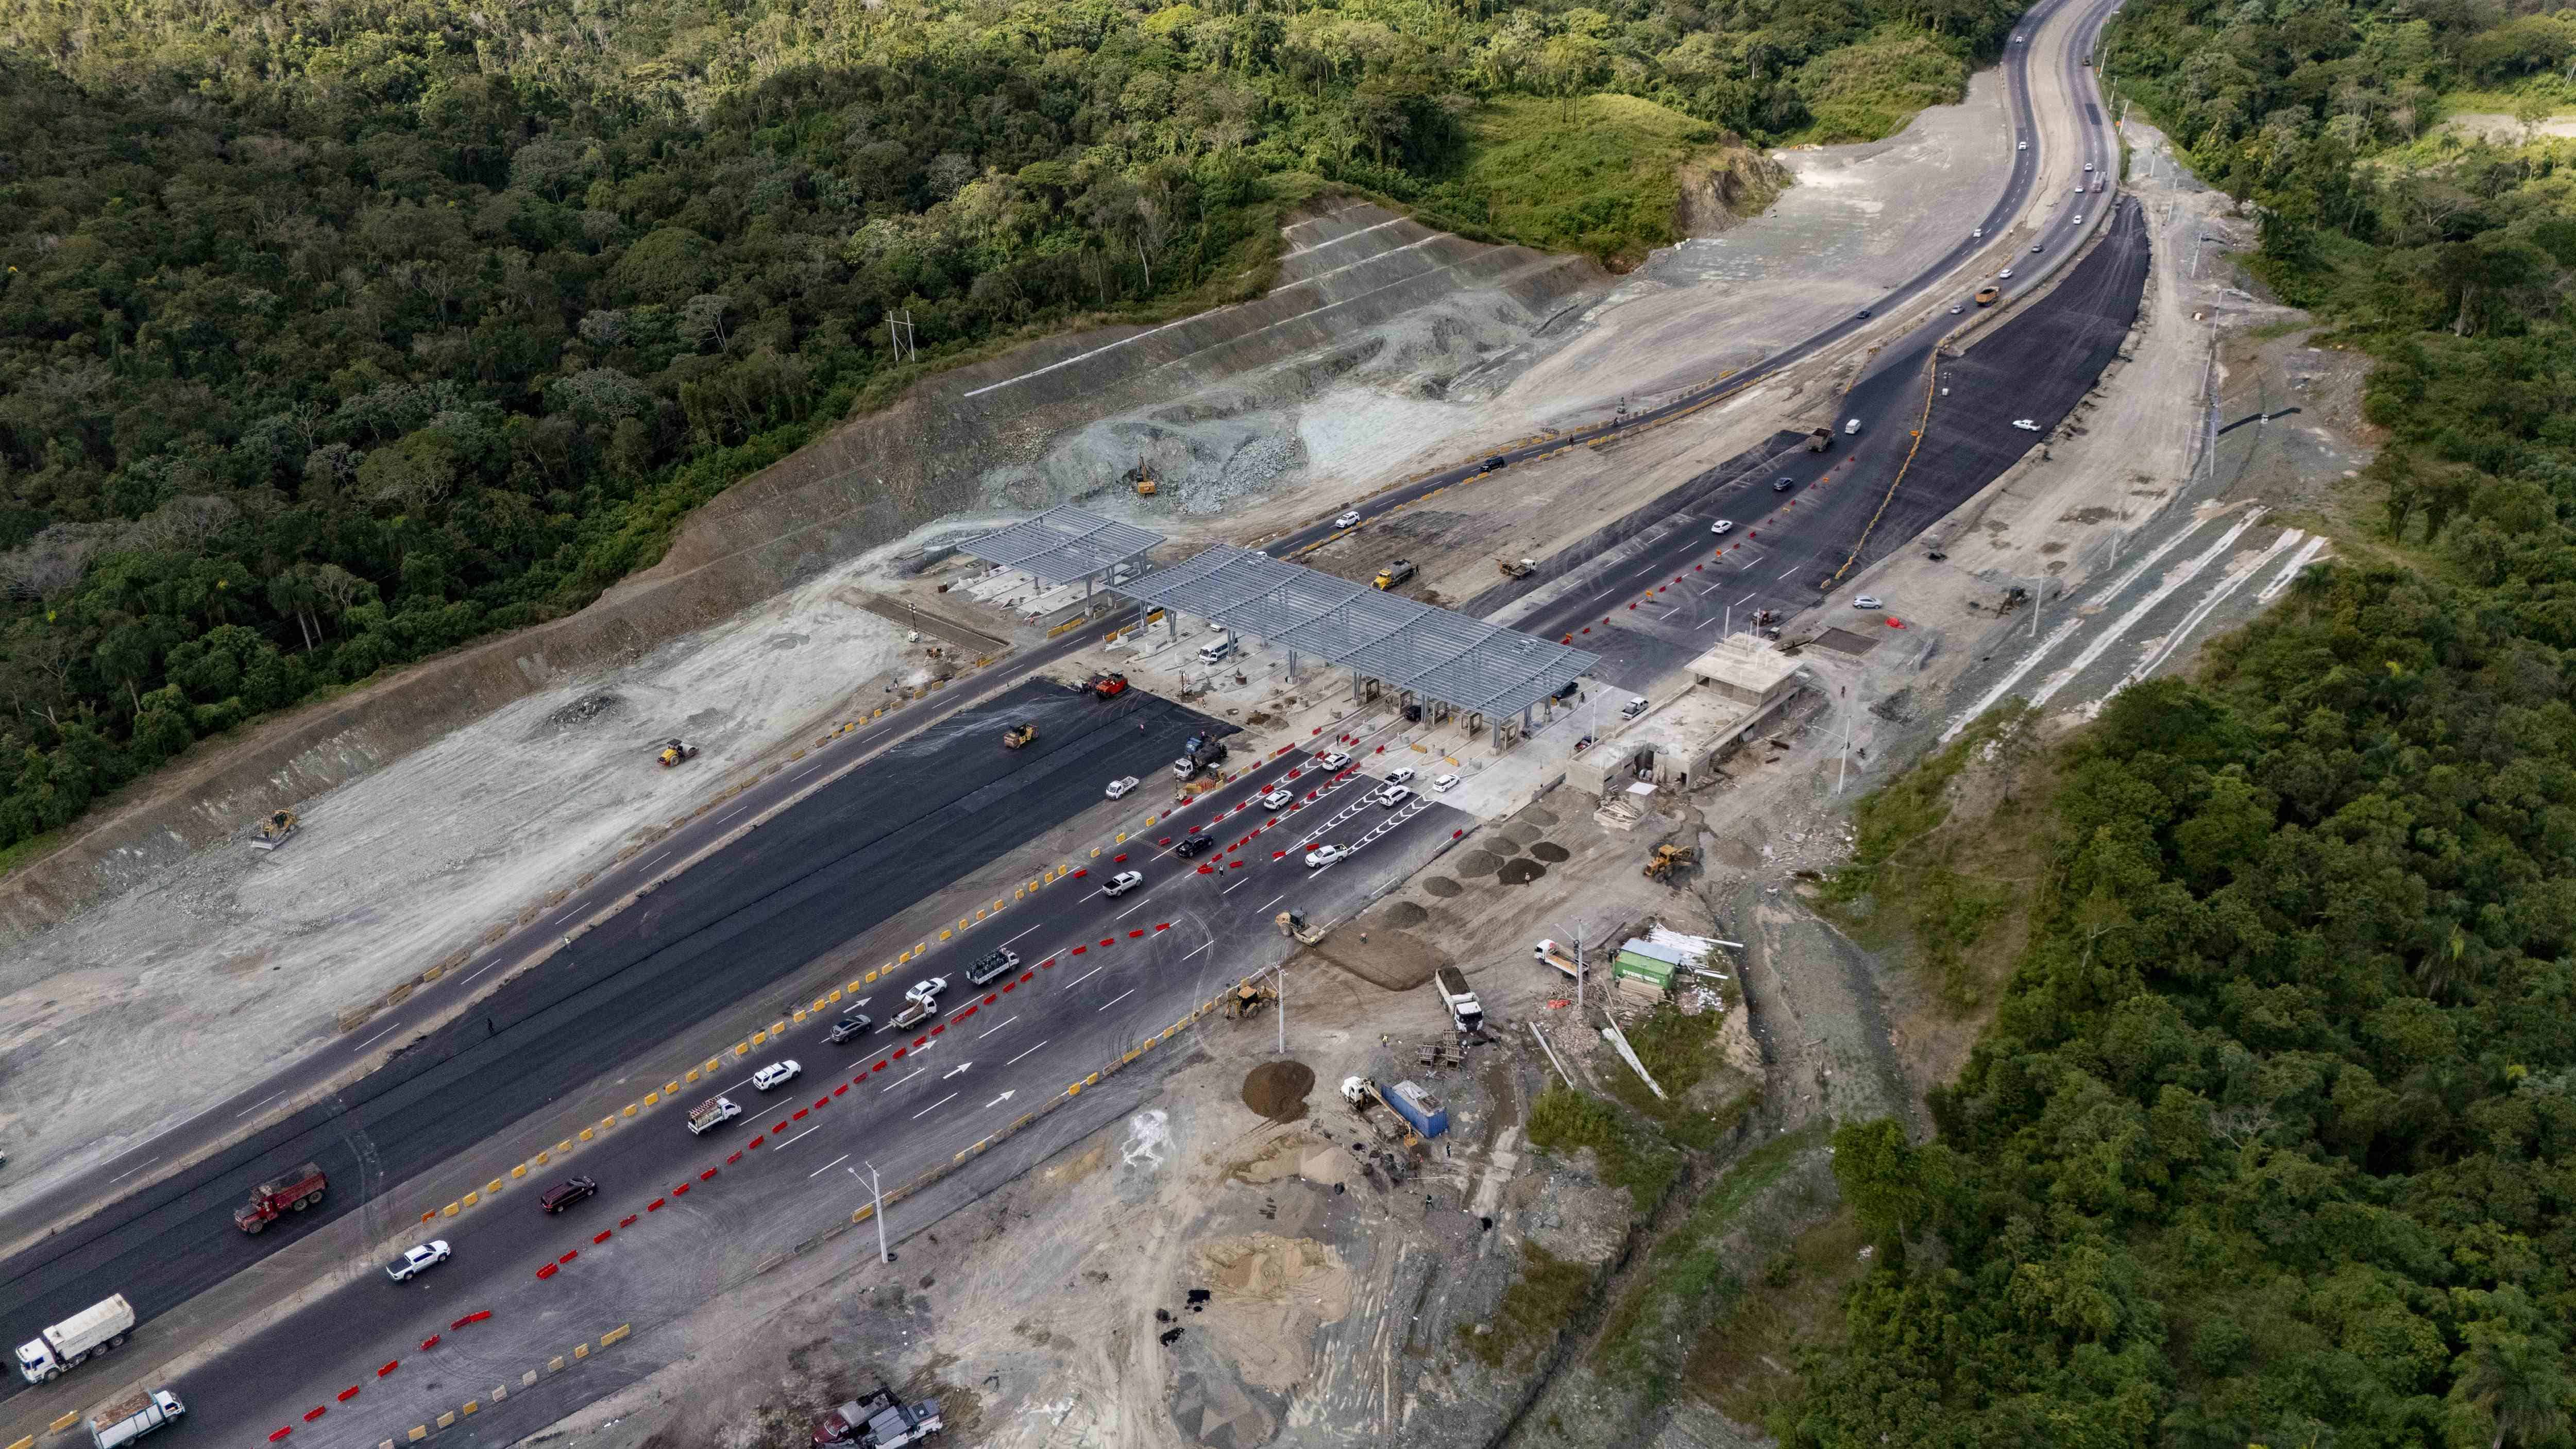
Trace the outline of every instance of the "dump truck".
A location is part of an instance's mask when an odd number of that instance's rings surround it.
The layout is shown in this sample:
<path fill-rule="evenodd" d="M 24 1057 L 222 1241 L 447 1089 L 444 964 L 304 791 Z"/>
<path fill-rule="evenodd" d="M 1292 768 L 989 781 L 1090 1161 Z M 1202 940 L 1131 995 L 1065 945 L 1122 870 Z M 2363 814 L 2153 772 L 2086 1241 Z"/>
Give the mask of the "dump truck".
<path fill-rule="evenodd" d="M 282 845 L 299 830 L 299 818 L 293 810 L 280 810 L 272 813 L 261 822 L 258 833 L 249 843 L 255 849 L 271 852 Z"/>
<path fill-rule="evenodd" d="M 1033 742 L 1038 736 L 1038 727 L 1032 722 L 1023 722 L 1007 727 L 1002 742 L 1007 749 L 1020 749 Z"/>
<path fill-rule="evenodd" d="M 41 1330 L 40 1336 L 21 1345 L 16 1349 L 19 1371 L 28 1383 L 42 1383 L 52 1380 L 96 1354 L 106 1353 L 121 1345 L 136 1323 L 134 1311 L 122 1294 L 116 1294 Z"/>
<path fill-rule="evenodd" d="M 86 1422 L 95 1449 L 115 1449 L 177 1421 L 186 1411 L 184 1403 L 168 1389 L 138 1390 L 93 1412 Z"/>
<path fill-rule="evenodd" d="M 233 1217 L 236 1227 L 247 1233 L 256 1234 L 285 1212 L 299 1212 L 321 1202 L 327 1187 L 327 1177 L 316 1163 L 306 1162 L 292 1172 L 258 1184 L 247 1203 L 235 1210 Z"/>
<path fill-rule="evenodd" d="M 1410 560 L 1398 559 L 1383 567 L 1374 578 L 1373 587 L 1382 590 L 1390 590 L 1414 577 L 1418 571 L 1416 565 Z"/>
<path fill-rule="evenodd" d="M 1123 673 L 1101 672 L 1094 675 L 1086 686 L 1096 699 L 1106 701 L 1124 693 L 1129 688 L 1129 681 Z"/>
<path fill-rule="evenodd" d="M 1230 749 L 1222 741 L 1194 734 L 1188 740 L 1181 755 L 1173 763 L 1173 773 L 1176 779 L 1186 781 L 1201 773 L 1221 765 L 1230 755 Z"/>
<path fill-rule="evenodd" d="M 1479 1032 L 1484 1024 L 1484 1014 L 1480 1003 L 1461 972 L 1456 967 L 1443 965 L 1435 971 L 1435 986 L 1449 1010 L 1458 1030 L 1463 1034 Z"/>
<path fill-rule="evenodd" d="M 1675 844 L 1660 844 L 1654 848 L 1643 869 L 1643 875 L 1649 879 L 1666 879 L 1695 863 L 1695 851 L 1688 847 Z"/>
<path fill-rule="evenodd" d="M 658 764 L 665 769 L 699 756 L 699 747 L 677 738 L 664 740 L 656 755 Z"/>
<path fill-rule="evenodd" d="M 2000 287 L 1990 284 L 1979 289 L 1974 295 L 1975 303 L 1980 306 L 1991 306 L 2000 299 Z"/>
<path fill-rule="evenodd" d="M 1517 560 L 1507 559 L 1497 559 L 1498 569 L 1503 576 L 1517 579 L 1531 576 L 1536 570 L 1537 565 L 1534 559 L 1524 557 Z"/>
<path fill-rule="evenodd" d="M 720 1094 L 700 1104 L 689 1113 L 687 1119 L 688 1128 L 693 1135 L 700 1135 L 714 1127 L 741 1115 L 741 1108 Z"/>
<path fill-rule="evenodd" d="M 1806 441 L 1806 450 L 1812 453 L 1821 453 L 1827 451 L 1832 444 L 1833 436 L 1831 429 L 1820 427 L 1811 430 Z"/>
<path fill-rule="evenodd" d="M 945 1428 L 940 1403 L 932 1399 L 904 1405 L 890 1390 L 882 1388 L 865 1399 L 843 1403 L 817 1424 L 811 1438 L 815 1446 L 849 1446 L 853 1449 L 895 1449 L 922 1441 Z"/>

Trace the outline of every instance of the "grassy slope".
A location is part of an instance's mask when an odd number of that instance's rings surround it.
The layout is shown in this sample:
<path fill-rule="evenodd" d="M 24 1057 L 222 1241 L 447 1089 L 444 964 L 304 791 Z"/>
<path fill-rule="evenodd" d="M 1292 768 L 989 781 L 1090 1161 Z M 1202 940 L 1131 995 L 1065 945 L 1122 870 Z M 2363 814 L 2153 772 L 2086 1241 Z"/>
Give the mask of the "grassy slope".
<path fill-rule="evenodd" d="M 1803 67 L 1797 83 L 1814 119 L 1796 141 L 1825 144 L 1874 141 L 1900 131 L 1920 110 L 1932 105 L 1955 104 L 1965 97 L 1969 65 L 1924 32 L 1891 27 L 1879 30 L 1864 42 L 1822 56 Z"/>
<path fill-rule="evenodd" d="M 1468 121 L 1473 140 L 1462 183 L 1487 201 L 1495 233 L 1536 249 L 1590 253 L 1615 267 L 1633 266 L 1651 249 L 1677 240 L 1678 167 L 1711 155 L 1724 139 L 1720 131 L 1653 102 L 1625 95 L 1595 94 L 1567 104 L 1549 100 L 1506 98 L 1481 107 Z"/>

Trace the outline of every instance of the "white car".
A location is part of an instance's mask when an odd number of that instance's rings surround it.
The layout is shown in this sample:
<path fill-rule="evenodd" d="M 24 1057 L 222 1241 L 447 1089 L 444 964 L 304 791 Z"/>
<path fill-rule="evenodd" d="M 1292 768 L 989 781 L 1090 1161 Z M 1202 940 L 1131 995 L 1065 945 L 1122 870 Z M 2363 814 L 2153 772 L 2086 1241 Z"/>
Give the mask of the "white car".
<path fill-rule="evenodd" d="M 1350 854 L 1348 848 L 1337 845 L 1322 845 L 1309 852 L 1305 858 L 1305 863 L 1309 869 L 1319 868 L 1336 862 Z"/>
<path fill-rule="evenodd" d="M 2013 275 L 2011 268 L 2005 268 L 1998 273 L 1999 279 L 2009 280 Z"/>
<path fill-rule="evenodd" d="M 1387 785 L 1373 797 L 1381 807 L 1394 808 L 1413 798 L 1414 793 L 1407 785 Z"/>
<path fill-rule="evenodd" d="M 2079 213 L 2074 216 L 2071 224 L 2080 225 L 2083 221 L 2083 216 Z"/>
<path fill-rule="evenodd" d="M 1338 771 L 1350 766 L 1351 756 L 1339 751 L 1330 751 L 1316 757 L 1316 763 L 1325 769 Z"/>
<path fill-rule="evenodd" d="M 1383 778 L 1386 783 L 1391 785 L 1408 784 L 1415 776 L 1415 770 L 1410 767 L 1400 767 L 1386 772 Z"/>
<path fill-rule="evenodd" d="M 752 1082 L 757 1089 L 765 1092 L 787 1084 L 801 1073 L 801 1065 L 792 1058 L 767 1065 L 755 1072 Z"/>
<path fill-rule="evenodd" d="M 1735 525 L 1732 520 L 1722 519 L 1714 520 L 1709 531 L 1714 535 L 1724 535 L 1732 531 Z"/>
<path fill-rule="evenodd" d="M 2028 432 L 2036 432 L 2041 431 L 2040 425 L 2030 419 L 2015 419 L 2011 425 L 2016 429 Z"/>
<path fill-rule="evenodd" d="M 1446 773 L 1435 778 L 1430 785 L 1435 792 L 1445 793 L 1455 788 L 1460 782 L 1460 777 L 1453 773 Z"/>
<path fill-rule="evenodd" d="M 1950 315 L 1959 315 L 1963 313 L 1964 309 L 1962 306 L 1955 305 L 1949 309 Z"/>
<path fill-rule="evenodd" d="M 918 1004 L 926 1004 L 936 999 L 946 988 L 948 983 L 944 975 L 925 979 L 916 983 L 905 992 L 905 1001 Z"/>
<path fill-rule="evenodd" d="M 404 1281 L 429 1268 L 445 1261 L 451 1256 L 450 1245 L 444 1240 L 434 1240 L 429 1243 L 411 1248 L 387 1265 L 388 1276 L 395 1282 Z"/>
<path fill-rule="evenodd" d="M 1648 701 L 1642 697 L 1632 697 L 1620 710 L 1621 717 L 1632 719 L 1646 712 L 1649 707 Z"/>
<path fill-rule="evenodd" d="M 2037 254 L 2043 251 L 2043 244 L 2034 244 L 2030 249 L 2033 254 Z"/>
<path fill-rule="evenodd" d="M 1335 529 L 1347 529 L 1355 527 L 1362 521 L 1360 513 L 1355 510 L 1344 512 L 1333 520 Z"/>
<path fill-rule="evenodd" d="M 1874 596 L 1862 595 L 1855 598 L 1853 602 L 1855 608 L 1866 610 L 1876 610 L 1882 607 L 1881 601 Z"/>
<path fill-rule="evenodd" d="M 2094 163 L 2085 163 L 2083 170 L 2089 173 L 2095 170 Z"/>
<path fill-rule="evenodd" d="M 1119 897 L 1133 890 L 1144 882 L 1144 878 L 1140 871 L 1125 871 L 1117 874 L 1102 888 L 1103 895 L 1109 897 Z"/>
<path fill-rule="evenodd" d="M 1258 803 L 1265 809 L 1275 810 L 1283 808 L 1290 804 L 1295 798 L 1294 793 L 1286 787 L 1274 789 L 1261 797 Z"/>
<path fill-rule="evenodd" d="M 2018 148 L 2019 150 L 2026 151 L 2028 147 L 2028 143 L 2026 140 L 2019 143 Z"/>
<path fill-rule="evenodd" d="M 1140 782 L 1137 777 L 1126 777 L 1110 782 L 1106 792 L 1107 798 L 1113 800 L 1121 799 L 1136 788 Z"/>
<path fill-rule="evenodd" d="M 1980 227 L 1972 229 L 1972 238 L 1982 239 L 1983 231 Z"/>

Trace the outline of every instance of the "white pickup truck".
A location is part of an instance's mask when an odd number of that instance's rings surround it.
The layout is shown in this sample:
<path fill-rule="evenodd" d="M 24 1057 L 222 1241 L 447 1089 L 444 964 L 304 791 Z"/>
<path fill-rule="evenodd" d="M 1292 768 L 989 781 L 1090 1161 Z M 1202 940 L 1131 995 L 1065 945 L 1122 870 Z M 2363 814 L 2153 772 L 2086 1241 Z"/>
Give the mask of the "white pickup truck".
<path fill-rule="evenodd" d="M 699 1105 L 688 1114 L 687 1125 L 692 1135 L 699 1135 L 716 1126 L 740 1116 L 742 1109 L 720 1094 Z"/>

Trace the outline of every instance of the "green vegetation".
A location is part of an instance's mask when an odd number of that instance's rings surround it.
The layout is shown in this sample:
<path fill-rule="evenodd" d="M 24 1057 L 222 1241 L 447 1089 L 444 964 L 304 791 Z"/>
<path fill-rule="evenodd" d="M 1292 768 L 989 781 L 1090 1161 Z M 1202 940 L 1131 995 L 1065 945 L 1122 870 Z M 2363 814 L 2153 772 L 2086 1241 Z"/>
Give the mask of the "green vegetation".
<path fill-rule="evenodd" d="M 1645 1265 L 1605 1321 L 1594 1355 L 1599 1368 L 1612 1380 L 1646 1389 L 1650 1402 L 1667 1397 L 1685 1371 L 1687 1352 L 1699 1333 L 1741 1290 L 1719 1252 L 1723 1240 L 1746 1225 L 1738 1220 L 1746 1206 L 1779 1183 L 1806 1156 L 1824 1144 L 1825 1128 L 1817 1124 L 1768 1141 L 1728 1168 L 1695 1202 L 1685 1220 L 1653 1244 Z"/>
<path fill-rule="evenodd" d="M 1479 1334 L 1473 1324 L 1460 1324 L 1455 1331 L 1461 1347 L 1492 1369 L 1519 1364 L 1554 1341 L 1575 1320 L 1591 1296 L 1597 1272 L 1585 1264 L 1557 1258 L 1534 1242 L 1524 1241 L 1522 1272 L 1506 1289 L 1487 1331 Z"/>
<path fill-rule="evenodd" d="M 1758 1099 L 1758 1088 L 1737 1073 L 1724 1070 L 1716 1039 L 1726 1019 L 1718 1010 L 1689 1015 L 1666 1002 L 1623 1029 L 1631 1047 L 1666 1094 L 1660 1098 L 1620 1062 L 1604 1075 L 1608 1090 L 1634 1113 L 1648 1121 L 1667 1140 L 1691 1151 L 1710 1151 Z"/>
<path fill-rule="evenodd" d="M 1762 1424 L 1798 1394 L 1800 1382 L 1792 1366 L 1799 1357 L 1791 1344 L 1827 1345 L 1840 1341 L 1841 1304 L 1851 1284 L 1870 1267 L 1869 1243 L 1856 1217 L 1846 1206 L 1799 1236 L 1793 1245 L 1768 1263 L 1755 1283 L 1726 1279 L 1717 1287 L 1710 1326 L 1693 1345 L 1685 1369 L 1689 1387 L 1738 1424 Z"/>
<path fill-rule="evenodd" d="M 1086 320 L 1174 315 L 1259 288 L 1283 210 L 1332 186 L 1377 194 L 1494 237 L 1629 256 L 1672 228 L 1670 162 L 1722 133 L 1778 140 L 1892 82 L 1919 100 L 1937 66 L 1832 57 L 1991 51 L 2011 21 L 2002 0 L 1636 0 L 1602 9 L 1550 0 L 1498 10 L 1385 0 L 1229 4 L 925 0 L 821 8 L 785 0 L 316 1 L 284 10 L 240 0 L 154 7 L 113 0 L 0 0 L 0 752 L 0 851 L 63 828 L 100 796 L 212 734 L 491 632 L 563 615 L 658 556 L 692 507 L 926 370 Z M 889 315 L 909 314 L 924 362 L 898 366 L 886 340 Z"/>
<path fill-rule="evenodd" d="M 1812 117 L 1798 140 L 1821 143 L 1868 141 L 1893 134 L 1924 107 L 1957 102 L 1965 93 L 1969 70 L 1966 55 L 1924 33 L 1907 27 L 1890 27 L 1858 43 L 1818 57 L 1803 68 L 1797 83 Z"/>
<path fill-rule="evenodd" d="M 1528 1133 L 1532 1145 L 1567 1158 L 1586 1148 L 1594 1150 L 1603 1182 L 1625 1190 L 1637 1212 L 1651 1212 L 1661 1202 L 1681 1167 L 1681 1155 L 1651 1127 L 1616 1105 L 1557 1083 L 1547 1088 L 1532 1104 Z"/>

